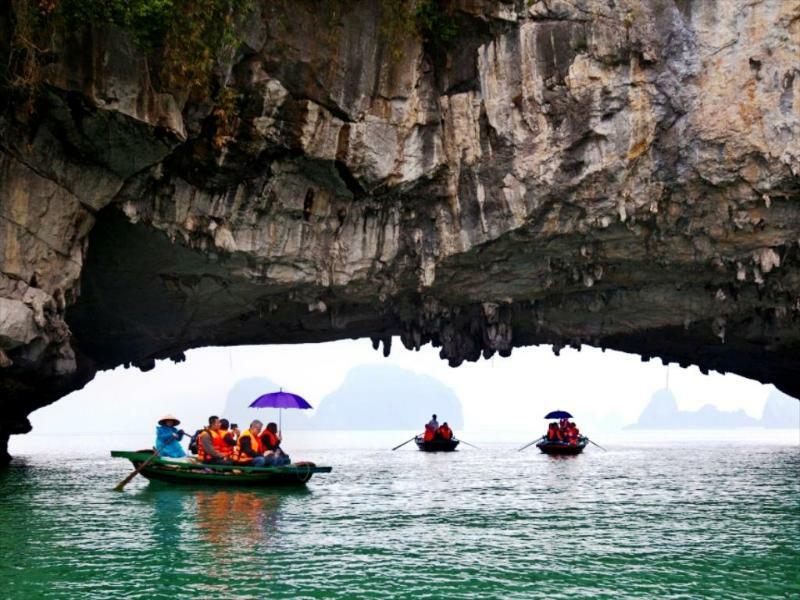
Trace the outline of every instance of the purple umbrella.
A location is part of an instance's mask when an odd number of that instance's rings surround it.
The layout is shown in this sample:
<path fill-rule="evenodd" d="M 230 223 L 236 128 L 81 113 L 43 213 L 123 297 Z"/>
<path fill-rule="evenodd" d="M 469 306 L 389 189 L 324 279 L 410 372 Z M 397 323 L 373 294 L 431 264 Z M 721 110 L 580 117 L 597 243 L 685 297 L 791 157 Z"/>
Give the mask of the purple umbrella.
<path fill-rule="evenodd" d="M 279 431 L 281 427 L 282 413 L 282 409 L 286 408 L 303 409 L 309 409 L 314 408 L 304 399 L 298 395 L 281 391 L 269 393 L 260 396 L 248 406 L 252 408 L 279 408 Z"/>

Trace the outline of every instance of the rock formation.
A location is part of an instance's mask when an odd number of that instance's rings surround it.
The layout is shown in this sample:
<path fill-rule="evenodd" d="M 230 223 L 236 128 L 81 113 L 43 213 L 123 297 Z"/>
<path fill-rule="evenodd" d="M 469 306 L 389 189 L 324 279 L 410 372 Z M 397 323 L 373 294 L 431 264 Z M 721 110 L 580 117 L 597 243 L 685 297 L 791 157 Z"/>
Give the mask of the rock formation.
<path fill-rule="evenodd" d="M 215 79 L 238 95 L 236 115 L 221 120 L 209 102 L 195 101 L 154 81 L 152 66 L 125 34 L 107 27 L 56 39 L 33 120 L 8 105 L 0 120 L 0 438 L 29 430 L 28 413 L 87 383 L 97 370 L 127 363 L 148 370 L 160 358 L 181 359 L 184 349 L 206 345 L 306 342 L 369 336 L 388 353 L 394 335 L 409 349 L 433 342 L 452 365 L 531 344 L 602 346 L 773 382 L 791 395 L 800 396 L 800 6 L 783 0 L 652 0 L 455 0 L 448 4 L 459 34 L 446 47 L 417 36 L 387 36 L 383 1 L 259 0 L 248 17 L 236 53 L 220 59 Z M 8 4 L 0 10 L 0 39 L 8 37 Z"/>

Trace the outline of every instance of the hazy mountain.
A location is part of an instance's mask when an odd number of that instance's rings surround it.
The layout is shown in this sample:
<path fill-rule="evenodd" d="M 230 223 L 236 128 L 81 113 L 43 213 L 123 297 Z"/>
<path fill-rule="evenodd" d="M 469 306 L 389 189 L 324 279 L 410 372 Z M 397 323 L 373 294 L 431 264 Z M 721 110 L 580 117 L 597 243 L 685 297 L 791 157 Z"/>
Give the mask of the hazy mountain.
<path fill-rule="evenodd" d="M 390 365 L 371 365 L 354 366 L 347 374 L 341 386 L 318 402 L 313 398 L 306 399 L 318 409 L 309 416 L 307 411 L 285 410 L 282 415 L 284 424 L 289 429 L 350 430 L 420 430 L 435 412 L 441 422 L 447 421 L 454 429 L 463 429 L 463 413 L 460 401 L 451 389 L 435 378 Z M 237 382 L 229 392 L 223 415 L 243 429 L 255 418 L 265 421 L 277 419 L 275 409 L 252 409 L 247 406 L 259 395 L 279 389 L 278 385 L 266 378 L 249 378 Z"/>
<path fill-rule="evenodd" d="M 249 404 L 262 394 L 278 391 L 279 386 L 267 378 L 257 377 L 240 380 L 234 384 L 228 394 L 224 411 L 219 415 L 228 418 L 230 422 L 238 424 L 241 430 L 246 429 L 252 420 L 258 419 L 265 423 L 274 418 L 275 410 L 269 409 L 257 409 L 249 408 Z M 299 420 L 295 418 L 291 422 Z"/>
<path fill-rule="evenodd" d="M 800 428 L 800 401 L 777 390 L 773 389 L 770 393 L 765 404 L 761 422 L 762 426 L 768 428 Z"/>
<path fill-rule="evenodd" d="M 307 420 L 293 419 L 291 427 L 308 429 L 375 430 L 421 430 L 432 414 L 437 413 L 440 422 L 446 421 L 455 429 L 463 428 L 463 413 L 460 401 L 452 390 L 435 378 L 390 365 L 362 365 L 350 370 L 341 386 L 322 400 L 316 413 Z"/>
<path fill-rule="evenodd" d="M 679 410 L 673 393 L 667 389 L 661 389 L 654 393 L 650 401 L 641 414 L 637 423 L 627 426 L 626 429 L 728 429 L 742 427 L 756 427 L 760 425 L 760 421 L 749 416 L 742 410 L 734 411 L 723 411 L 711 405 L 706 405 L 696 411 L 685 411 Z"/>

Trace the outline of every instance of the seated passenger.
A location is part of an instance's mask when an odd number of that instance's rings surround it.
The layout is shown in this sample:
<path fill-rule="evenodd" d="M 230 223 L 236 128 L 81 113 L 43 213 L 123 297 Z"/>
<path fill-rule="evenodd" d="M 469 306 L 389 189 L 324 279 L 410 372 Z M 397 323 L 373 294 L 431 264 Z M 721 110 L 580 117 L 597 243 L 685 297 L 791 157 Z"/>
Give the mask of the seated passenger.
<path fill-rule="evenodd" d="M 250 428 L 241 433 L 234 448 L 231 459 L 238 465 L 259 467 L 264 466 L 266 460 L 263 455 L 264 451 L 261 441 L 260 433 L 263 426 L 263 422 L 255 420 L 250 424 Z"/>
<path fill-rule="evenodd" d="M 444 422 L 442 426 L 439 429 L 437 433 L 440 438 L 446 441 L 452 441 L 453 433 L 447 422 Z"/>
<path fill-rule="evenodd" d="M 197 438 L 197 456 L 200 461 L 207 464 L 229 464 L 230 460 L 222 451 L 222 435 L 220 432 L 220 421 L 216 420 L 207 428 L 201 431 Z"/>
<path fill-rule="evenodd" d="M 288 455 L 286 455 L 280 447 L 282 439 L 278 432 L 277 425 L 273 422 L 269 422 L 261 438 L 262 446 L 265 451 L 265 464 L 268 466 L 281 466 L 289 464 L 291 461 Z"/>
<path fill-rule="evenodd" d="M 159 420 L 156 430 L 156 442 L 155 447 L 159 452 L 160 456 L 168 458 L 181 458 L 187 456 L 179 442 L 186 434 L 183 430 L 178 430 L 177 427 L 180 423 L 178 419 L 171 415 L 167 415 Z"/>
<path fill-rule="evenodd" d="M 574 423 L 570 422 L 567 425 L 565 436 L 566 441 L 571 445 L 577 445 L 578 441 L 578 430 Z"/>
<path fill-rule="evenodd" d="M 201 433 L 207 429 L 213 427 L 214 423 L 218 421 L 219 417 L 213 415 L 208 418 L 208 426 L 201 429 L 196 430 L 194 434 L 191 436 L 188 448 L 192 454 L 198 454 L 198 446 L 197 441 Z"/>
<path fill-rule="evenodd" d="M 423 442 L 429 442 L 434 440 L 436 431 L 430 424 L 426 424 L 423 436 Z"/>
<path fill-rule="evenodd" d="M 229 429 L 229 421 L 223 417 L 220 421 L 220 435 L 215 440 L 215 446 L 217 449 L 226 459 L 230 457 L 236 444 L 236 441 Z"/>
<path fill-rule="evenodd" d="M 560 441 L 561 435 L 558 426 L 555 422 L 549 424 L 547 433 L 546 435 L 547 441 L 553 442 Z"/>

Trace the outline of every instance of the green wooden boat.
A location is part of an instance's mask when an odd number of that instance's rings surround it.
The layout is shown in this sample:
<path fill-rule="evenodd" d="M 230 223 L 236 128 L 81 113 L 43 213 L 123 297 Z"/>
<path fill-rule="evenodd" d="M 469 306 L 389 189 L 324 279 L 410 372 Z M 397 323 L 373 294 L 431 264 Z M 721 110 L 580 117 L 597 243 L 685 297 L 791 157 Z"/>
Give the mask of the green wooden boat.
<path fill-rule="evenodd" d="M 217 486 L 304 486 L 315 473 L 330 473 L 333 469 L 329 466 L 317 466 L 312 463 L 300 463 L 277 467 L 250 467 L 230 465 L 210 465 L 188 462 L 177 462 L 167 459 L 155 458 L 139 473 L 148 479 L 172 483 L 186 483 Z M 111 457 L 129 459 L 136 468 L 152 457 L 152 451 L 111 451 Z"/>

